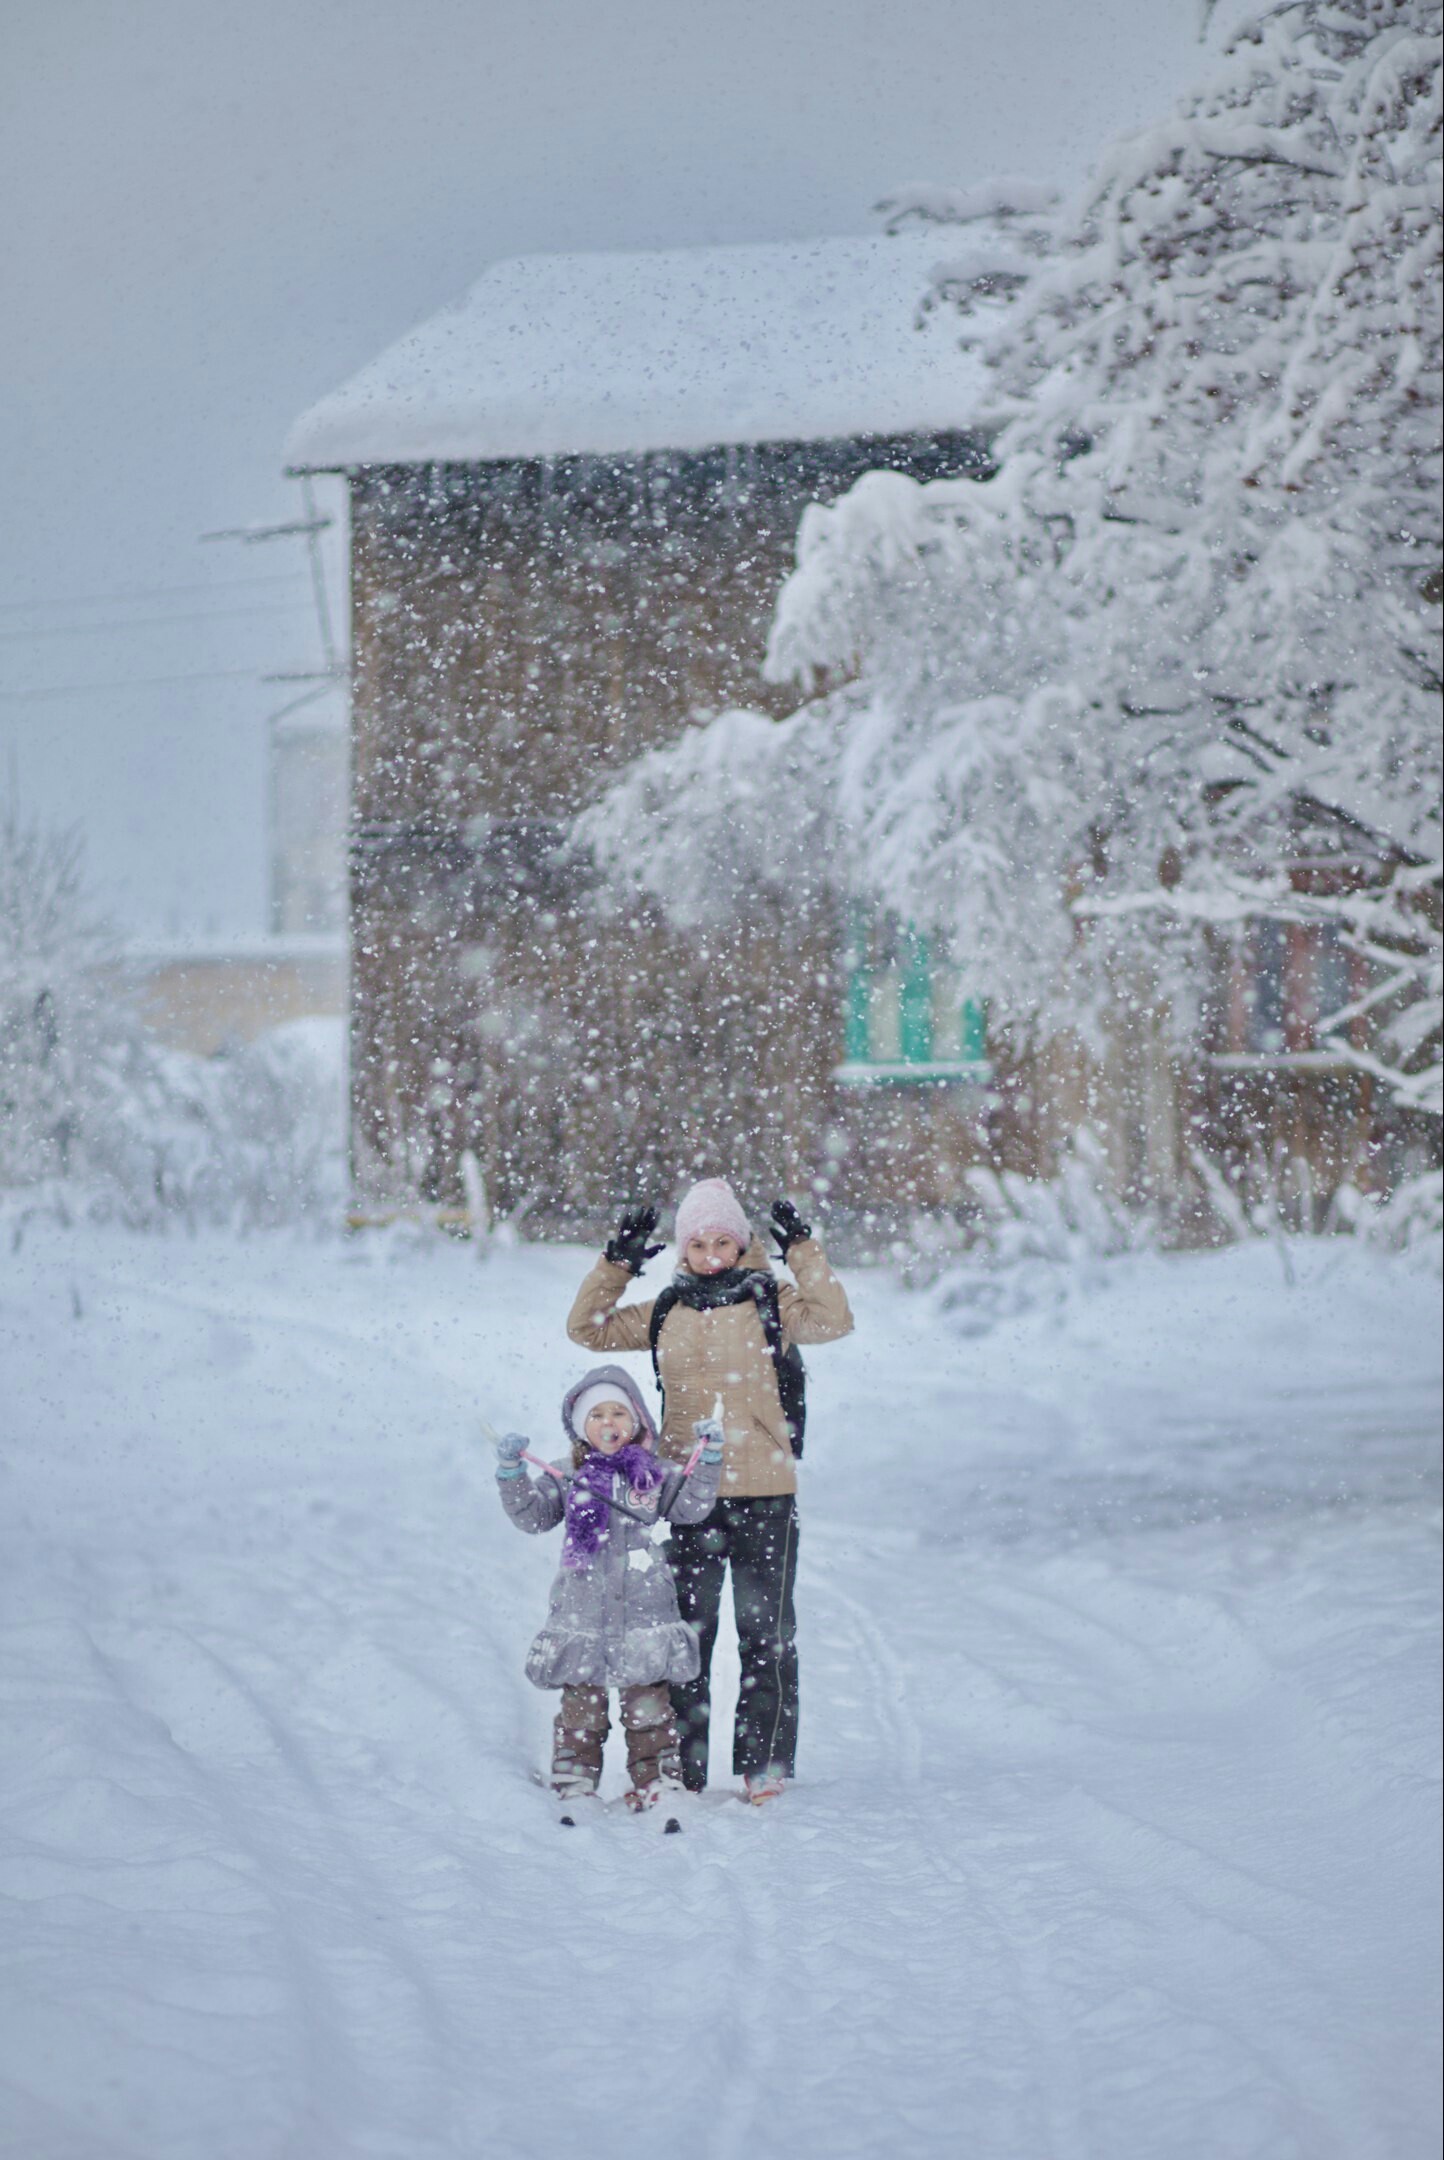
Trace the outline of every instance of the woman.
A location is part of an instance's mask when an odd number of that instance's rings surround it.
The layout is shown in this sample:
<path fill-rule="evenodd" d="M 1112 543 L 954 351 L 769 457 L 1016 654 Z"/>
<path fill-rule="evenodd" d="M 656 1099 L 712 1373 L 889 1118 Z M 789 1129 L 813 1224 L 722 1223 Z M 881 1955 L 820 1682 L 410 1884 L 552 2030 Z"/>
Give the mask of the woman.
<path fill-rule="evenodd" d="M 794 1771 L 798 1716 L 794 1591 L 797 1550 L 796 1463 L 801 1435 L 793 1346 L 838 1340 L 854 1325 L 846 1294 L 793 1205 L 775 1202 L 770 1225 L 795 1282 L 778 1283 L 732 1189 L 720 1178 L 695 1184 L 678 1207 L 675 1232 L 679 1263 L 671 1286 L 657 1300 L 619 1305 L 629 1284 L 661 1246 L 647 1243 L 658 1221 L 654 1208 L 630 1212 L 581 1286 L 567 1323 L 570 1339 L 595 1351 L 652 1350 L 663 1393 L 662 1455 L 686 1461 L 695 1424 L 710 1417 L 719 1398 L 725 1441 L 718 1501 L 703 1523 L 673 1527 L 670 1549 L 681 1615 L 699 1629 L 701 1663 L 698 1676 L 672 1689 L 681 1734 L 683 1782 L 699 1792 L 707 1778 L 711 1662 L 725 1574 L 730 1563 L 743 1680 L 734 1727 L 734 1766 L 752 1800 L 774 1798 Z"/>

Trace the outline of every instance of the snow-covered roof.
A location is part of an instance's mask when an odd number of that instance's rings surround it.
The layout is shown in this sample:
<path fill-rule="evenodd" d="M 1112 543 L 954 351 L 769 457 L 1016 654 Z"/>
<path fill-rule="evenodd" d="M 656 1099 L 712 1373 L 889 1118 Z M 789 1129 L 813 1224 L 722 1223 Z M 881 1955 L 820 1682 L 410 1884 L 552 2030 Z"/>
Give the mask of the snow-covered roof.
<path fill-rule="evenodd" d="M 940 251 L 935 234 L 910 234 L 648 252 L 533 256 L 495 263 L 461 301 L 420 325 L 307 412 L 291 432 L 285 456 L 293 469 L 701 449 L 709 446 L 934 431 L 966 425 L 978 383 L 977 362 L 960 352 L 949 310 L 937 310 L 919 326 L 917 309 Z"/>

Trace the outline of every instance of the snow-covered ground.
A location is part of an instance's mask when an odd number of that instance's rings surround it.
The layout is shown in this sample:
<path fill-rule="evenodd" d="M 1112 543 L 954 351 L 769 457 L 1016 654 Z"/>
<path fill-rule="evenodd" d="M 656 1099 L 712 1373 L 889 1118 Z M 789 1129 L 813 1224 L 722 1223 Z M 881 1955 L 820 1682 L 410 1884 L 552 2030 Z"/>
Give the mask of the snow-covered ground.
<path fill-rule="evenodd" d="M 1110 1264 L 1089 1291 L 968 1338 L 880 1272 L 855 1275 L 856 1337 L 815 1354 L 802 1544 L 803 1752 L 799 1785 L 768 1811 L 733 1804 L 726 1770 L 681 1839 L 617 1814 L 588 1832 L 559 1832 L 535 1784 L 552 1704 L 520 1676 L 556 1553 L 502 1519 L 477 1416 L 551 1436 L 562 1385 L 581 1365 L 561 1329 L 582 1254 L 219 1238 L 146 1240 L 32 1228 L 0 1273 L 5 1749 L 0 1838 L 7 1999 L 0 2023 L 0 2150 L 21 2160 L 564 2160 L 573 2155 L 1036 2160 L 1409 2160 L 1436 2151 L 1437 1993 L 1433 1974 L 1438 1410 L 1436 1286 L 1345 1243 L 1294 1249 L 1291 1287 L 1272 1249 Z"/>

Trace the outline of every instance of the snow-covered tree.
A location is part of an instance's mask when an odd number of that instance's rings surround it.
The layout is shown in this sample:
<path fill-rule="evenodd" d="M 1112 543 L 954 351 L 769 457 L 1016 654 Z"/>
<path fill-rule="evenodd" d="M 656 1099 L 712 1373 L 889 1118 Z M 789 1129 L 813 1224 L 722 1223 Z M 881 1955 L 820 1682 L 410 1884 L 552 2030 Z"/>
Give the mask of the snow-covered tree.
<path fill-rule="evenodd" d="M 1284 0 L 1232 34 L 1204 86 L 1165 121 L 1110 148 L 1079 210 L 1055 230 L 1033 205 L 1032 274 L 972 280 L 944 264 L 939 281 L 989 362 L 998 470 L 990 481 L 923 484 L 874 473 L 837 504 L 808 511 L 773 631 L 768 670 L 813 692 L 815 702 L 764 738 L 733 715 L 627 777 L 585 830 L 602 859 L 637 858 L 631 813 L 664 803 L 638 876 L 685 896 L 710 829 L 742 860 L 768 788 L 788 789 L 836 833 L 813 874 L 947 929 L 986 970 L 997 1010 L 1054 1019 L 1065 967 L 1097 961 L 1188 1029 L 1199 972 L 1192 928 L 1213 911 L 1267 906 L 1302 832 L 1342 862 L 1357 840 L 1385 870 L 1390 937 L 1351 928 L 1373 960 L 1415 937 L 1428 975 L 1429 863 L 1438 857 L 1440 10 L 1435 0 Z M 912 189 L 894 213 L 966 218 L 972 200 Z M 1396 1013 L 1399 1081 L 1416 1094 L 1421 1025 Z"/>
<path fill-rule="evenodd" d="M 145 1227 L 177 1219 L 257 1226 L 295 1220 L 338 1198 L 340 1092 L 293 1027 L 224 1058 L 202 1059 L 166 1049 L 147 1032 L 120 986 L 120 949 L 88 895 L 80 835 L 31 822 L 10 803 L 0 809 L 0 1192 L 22 1207 L 80 1208 Z"/>
<path fill-rule="evenodd" d="M 74 832 L 54 832 L 24 819 L 12 803 L 0 810 L 0 1186 L 29 1187 L 70 1177 L 89 1163 L 114 1094 L 144 1085 L 146 1063 L 141 1033 L 132 1015 L 103 992 L 104 969 L 114 958 L 114 944 L 89 901 L 84 882 L 81 842 Z"/>

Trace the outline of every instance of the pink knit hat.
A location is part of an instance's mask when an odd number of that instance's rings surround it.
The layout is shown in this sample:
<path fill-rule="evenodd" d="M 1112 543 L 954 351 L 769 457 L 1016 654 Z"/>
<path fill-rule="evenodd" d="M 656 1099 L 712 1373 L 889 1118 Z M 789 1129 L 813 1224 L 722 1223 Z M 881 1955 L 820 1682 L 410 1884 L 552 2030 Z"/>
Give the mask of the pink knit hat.
<path fill-rule="evenodd" d="M 700 1181 L 691 1188 L 677 1208 L 674 1242 L 682 1253 L 694 1238 L 720 1233 L 733 1238 L 745 1252 L 751 1241 L 751 1229 L 740 1203 L 725 1179 L 713 1178 Z"/>

